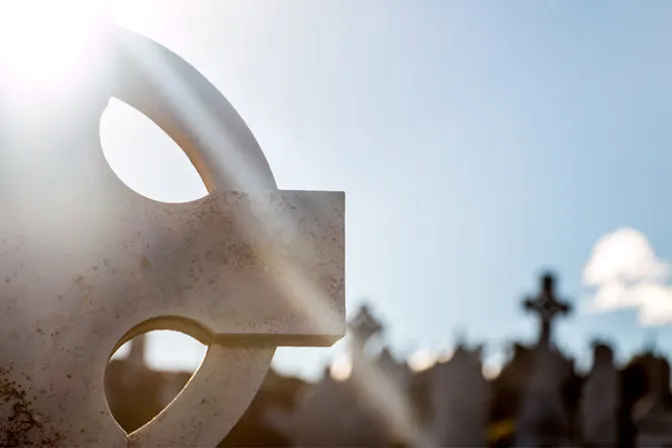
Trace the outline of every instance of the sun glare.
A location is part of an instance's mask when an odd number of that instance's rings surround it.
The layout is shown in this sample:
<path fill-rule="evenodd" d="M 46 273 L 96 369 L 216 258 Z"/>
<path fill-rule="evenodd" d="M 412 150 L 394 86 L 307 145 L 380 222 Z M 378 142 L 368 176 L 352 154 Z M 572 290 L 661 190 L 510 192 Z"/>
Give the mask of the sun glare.
<path fill-rule="evenodd" d="M 437 358 L 435 354 L 429 350 L 423 349 L 414 353 L 409 357 L 408 361 L 408 365 L 412 371 L 417 372 L 415 373 L 421 372 L 430 368 L 436 364 Z"/>
<path fill-rule="evenodd" d="M 341 354 L 340 356 L 336 357 L 330 367 L 330 374 L 333 379 L 340 382 L 345 381 L 350 377 L 353 367 L 352 363 L 352 359 L 346 354 Z"/>
<path fill-rule="evenodd" d="M 4 76 L 11 76 L 12 80 L 22 84 L 30 84 L 32 88 L 47 81 L 54 88 L 52 83 L 73 82 L 77 70 L 85 64 L 87 52 L 92 50 L 92 45 L 100 30 L 99 25 L 105 11 L 105 2 L 97 0 L 15 0 L 0 2 L 0 64 Z"/>

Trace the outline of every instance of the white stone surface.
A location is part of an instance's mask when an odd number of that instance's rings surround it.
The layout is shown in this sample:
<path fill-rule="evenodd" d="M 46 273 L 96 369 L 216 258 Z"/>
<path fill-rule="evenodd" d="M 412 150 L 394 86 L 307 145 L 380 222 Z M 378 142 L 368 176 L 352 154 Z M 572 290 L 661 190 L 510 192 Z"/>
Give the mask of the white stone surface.
<path fill-rule="evenodd" d="M 214 446 L 226 435 L 246 409 L 263 380 L 277 345 L 330 345 L 344 334 L 344 193 L 279 191 L 259 146 L 237 113 L 218 91 L 185 62 L 161 46 L 125 30 L 110 28 L 109 40 L 101 41 L 99 59 L 90 62 L 88 78 L 72 92 L 59 91 L 30 103 L 11 95 L 11 86 L 0 86 L 8 99 L 0 111 L 0 207 L 3 211 L 0 229 L 0 445 L 53 446 Z M 115 422 L 106 403 L 103 381 L 106 363 L 116 347 L 136 334 L 158 328 L 185 331 L 210 346 L 202 365 L 174 402 L 145 427 L 127 436 Z M 99 144 L 99 119 L 109 97 L 114 95 L 149 116 L 182 146 L 211 191 L 207 198 L 184 204 L 163 204 L 141 197 L 122 184 L 107 164 Z"/>

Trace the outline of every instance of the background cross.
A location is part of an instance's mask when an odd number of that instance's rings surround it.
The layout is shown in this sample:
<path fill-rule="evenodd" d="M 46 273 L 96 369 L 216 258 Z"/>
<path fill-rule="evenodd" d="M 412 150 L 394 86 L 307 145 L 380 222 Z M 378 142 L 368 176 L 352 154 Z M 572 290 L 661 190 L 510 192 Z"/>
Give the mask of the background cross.
<path fill-rule="evenodd" d="M 366 344 L 370 339 L 383 331 L 383 326 L 372 314 L 368 305 L 364 304 L 359 309 L 358 313 L 348 325 L 348 327 L 352 334 L 355 346 L 361 345 L 362 346 Z"/>
<path fill-rule="evenodd" d="M 527 298 L 524 302 L 524 308 L 528 311 L 538 314 L 540 318 L 540 322 L 539 345 L 550 345 L 551 337 L 552 323 L 556 316 L 561 315 L 565 315 L 571 312 L 571 307 L 568 303 L 557 299 L 555 293 L 555 276 L 551 273 L 546 273 L 541 278 L 540 291 L 536 298 Z"/>

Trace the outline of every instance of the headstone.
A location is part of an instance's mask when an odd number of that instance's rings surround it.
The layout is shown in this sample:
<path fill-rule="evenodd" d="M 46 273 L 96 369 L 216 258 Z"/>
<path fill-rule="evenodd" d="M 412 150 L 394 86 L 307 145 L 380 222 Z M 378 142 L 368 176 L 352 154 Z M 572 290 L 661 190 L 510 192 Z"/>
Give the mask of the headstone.
<path fill-rule="evenodd" d="M 266 418 L 266 412 L 270 409 L 291 409 L 300 395 L 300 391 L 304 389 L 309 383 L 297 377 L 280 375 L 271 368 L 262 385 L 260 390 L 241 419 L 218 447 L 222 448 L 227 447 L 237 448 L 244 447 L 283 447 L 288 446 L 289 441 L 280 433 L 268 425 Z"/>
<path fill-rule="evenodd" d="M 278 408 L 272 408 L 267 410 L 265 417 L 271 427 L 278 431 L 291 442 L 291 446 L 300 447 L 322 447 L 353 446 L 352 441 L 359 436 L 353 432 L 353 415 L 357 415 L 356 401 L 345 383 L 335 381 L 326 371 L 323 378 L 316 384 L 309 387 L 296 405 L 296 409 L 291 411 Z"/>
<path fill-rule="evenodd" d="M 352 446 L 388 446 L 392 444 L 413 445 L 424 443 L 425 435 L 416 414 L 410 395 L 410 372 L 406 363 L 398 363 L 392 356 L 390 351 L 385 347 L 376 355 L 369 349 L 374 338 L 381 335 L 384 329 L 382 324 L 371 315 L 369 307 L 365 305 L 360 308 L 358 314 L 348 326 L 353 337 L 351 347 L 353 362 L 352 372 L 346 383 L 357 402 L 355 426 L 358 430 L 353 430 Z"/>
<path fill-rule="evenodd" d="M 346 380 L 336 381 L 326 372 L 321 380 L 304 396 L 302 401 L 292 413 L 275 409 L 268 412 L 269 423 L 292 441 L 292 447 L 331 447 L 340 446 L 374 447 L 389 446 L 392 442 L 405 441 L 408 427 L 413 427 L 412 414 L 407 396 L 410 373 L 405 366 L 396 362 L 386 348 L 376 356 L 363 350 L 366 344 L 383 330 L 382 324 L 370 313 L 368 306 L 363 306 L 348 325 L 351 342 L 350 352 L 353 362 L 351 374 Z"/>
<path fill-rule="evenodd" d="M 225 98 L 191 66 L 167 49 L 139 35 L 110 25 L 93 60 L 83 62 L 84 80 L 72 90 L 61 89 L 34 102 L 24 101 L 1 76 L 0 92 L 7 94 L 0 113 L 1 170 L 0 273 L 3 280 L 0 328 L 0 446 L 215 446 L 244 413 L 266 374 L 277 345 L 330 345 L 344 334 L 344 193 L 278 190 L 268 164 L 252 134 Z M 103 380 L 108 359 L 118 346 L 137 335 L 156 328 L 184 331 L 209 346 L 205 360 L 175 400 L 147 425 L 128 435 L 116 424 L 107 405 Z M 126 188 L 111 170 L 100 147 L 99 119 L 112 95 L 145 113 L 184 149 L 211 193 L 206 198 L 188 203 L 168 204 L 151 201 Z"/>
<path fill-rule="evenodd" d="M 111 412 L 118 424 L 127 432 L 133 432 L 148 422 L 162 410 L 169 403 L 161 404 L 161 396 L 164 385 L 156 373 L 145 364 L 144 352 L 145 348 L 145 334 L 135 338 L 129 343 L 130 347 L 128 356 L 111 360 L 107 367 L 105 377 L 105 388 L 107 401 Z"/>
<path fill-rule="evenodd" d="M 295 409 L 290 412 L 278 409 L 270 409 L 267 415 L 270 425 L 286 436 L 294 447 L 378 446 L 385 443 L 382 433 L 377 421 L 371 421 L 371 416 L 363 410 L 362 398 L 358 396 L 354 378 L 363 364 L 371 362 L 370 356 L 366 354 L 364 348 L 370 340 L 381 333 L 383 329 L 382 325 L 371 313 L 369 306 L 364 304 L 347 326 L 350 343 L 349 351 L 353 364 L 351 373 L 346 380 L 336 381 L 326 369 L 321 380 L 304 392 Z"/>
<path fill-rule="evenodd" d="M 137 389 L 140 378 L 147 369 L 146 360 L 146 342 L 147 338 L 146 334 L 142 334 L 133 339 L 129 344 L 129 352 L 124 362 L 124 370 L 121 378 L 121 382 L 128 390 Z"/>
<path fill-rule="evenodd" d="M 581 400 L 581 432 L 584 446 L 616 447 L 618 431 L 617 417 L 620 395 L 619 372 L 614 363 L 613 351 L 610 347 L 599 342 L 594 348 L 593 365 L 583 389 Z"/>
<path fill-rule="evenodd" d="M 566 372 L 561 371 L 562 357 L 552 343 L 552 322 L 555 317 L 570 312 L 569 305 L 558 300 L 555 295 L 555 280 L 553 275 L 549 273 L 541 277 L 541 290 L 537 297 L 525 300 L 524 307 L 540 317 L 539 341 L 534 350 L 531 376 L 523 392 L 521 407 L 517 418 L 516 439 L 515 446 L 569 446 L 569 424 L 560 392 L 561 383 Z"/>
<path fill-rule="evenodd" d="M 532 367 L 532 349 L 520 343 L 512 342 L 506 346 L 508 358 L 504 363 L 498 375 L 490 381 L 491 396 L 490 401 L 490 422 L 488 432 L 489 441 L 497 446 L 511 446 L 515 434 L 516 418 L 520 408 L 519 403 L 522 398 L 524 387 L 527 383 Z"/>
<path fill-rule="evenodd" d="M 637 448 L 637 429 L 633 410 L 641 398 L 647 393 L 647 379 L 645 361 L 646 357 L 635 355 L 626 363 L 620 371 L 619 380 L 620 378 L 621 388 L 619 400 L 618 423 L 619 427 L 618 438 L 618 448 Z"/>
<path fill-rule="evenodd" d="M 412 372 L 406 362 L 398 362 L 393 356 L 388 347 L 384 347 L 376 357 L 365 358 L 364 362 L 354 363 L 349 387 L 358 398 L 358 415 L 357 432 L 360 436 L 358 443 L 362 446 L 383 446 L 411 444 L 418 435 L 416 431 L 422 429 L 410 394 Z"/>
<path fill-rule="evenodd" d="M 647 372 L 649 388 L 648 393 L 634 406 L 633 415 L 637 429 L 637 445 L 641 447 L 667 447 L 672 446 L 672 395 L 670 391 L 670 367 L 668 361 L 661 356 L 657 356 L 652 353 L 649 360 Z"/>
<path fill-rule="evenodd" d="M 487 446 L 486 442 L 489 405 L 489 385 L 482 372 L 482 346 L 471 350 L 464 346 L 458 346 L 450 360 L 444 363 L 440 363 L 431 368 L 430 383 L 430 429 L 435 443 L 439 446 Z"/>
<path fill-rule="evenodd" d="M 380 371 L 385 373 L 388 378 L 401 390 L 405 393 L 408 391 L 412 377 L 412 372 L 406 363 L 397 361 L 392 354 L 391 350 L 386 345 L 374 361 L 373 362 Z"/>

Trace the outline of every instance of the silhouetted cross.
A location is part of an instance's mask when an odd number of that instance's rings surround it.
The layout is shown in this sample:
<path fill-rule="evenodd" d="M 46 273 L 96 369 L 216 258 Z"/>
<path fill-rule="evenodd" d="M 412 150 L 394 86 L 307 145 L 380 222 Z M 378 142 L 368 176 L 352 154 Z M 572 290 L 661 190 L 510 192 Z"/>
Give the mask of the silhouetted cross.
<path fill-rule="evenodd" d="M 360 307 L 359 311 L 355 318 L 347 325 L 352 332 L 354 337 L 359 340 L 361 344 L 365 343 L 372 337 L 382 332 L 383 326 L 371 313 L 368 305 L 366 303 Z"/>
<path fill-rule="evenodd" d="M 555 295 L 555 280 L 553 274 L 547 273 L 541 277 L 541 290 L 536 298 L 529 298 L 524 301 L 524 306 L 527 311 L 533 312 L 539 315 L 541 324 L 540 328 L 539 345 L 549 345 L 551 338 L 551 325 L 554 318 L 558 315 L 567 315 L 571 310 L 571 306 L 567 303 L 558 300 Z"/>

